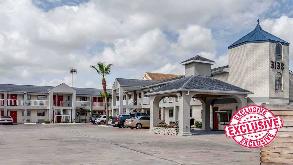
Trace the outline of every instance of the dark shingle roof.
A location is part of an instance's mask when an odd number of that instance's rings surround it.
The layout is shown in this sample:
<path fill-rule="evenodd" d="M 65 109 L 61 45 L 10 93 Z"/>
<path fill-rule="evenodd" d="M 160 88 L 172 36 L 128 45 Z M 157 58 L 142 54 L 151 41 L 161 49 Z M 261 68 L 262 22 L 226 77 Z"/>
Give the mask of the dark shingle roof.
<path fill-rule="evenodd" d="M 142 86 L 150 85 L 159 81 L 149 80 L 145 80 L 135 79 L 131 79 L 117 78 L 116 80 L 118 81 L 121 86 L 130 87 L 144 87 Z"/>
<path fill-rule="evenodd" d="M 263 30 L 259 24 L 260 23 L 258 23 L 254 30 L 249 33 L 235 42 L 227 48 L 230 49 L 239 46 L 246 43 L 250 43 L 265 42 L 269 42 L 280 43 L 284 45 L 289 45 L 289 43 L 284 40 L 280 39 L 280 38 L 273 35 Z"/>
<path fill-rule="evenodd" d="M 38 93 L 45 94 L 49 92 L 49 91 L 55 87 L 51 86 L 42 86 L 28 85 L 24 85 L 6 84 L 0 84 L 0 91 L 5 92 L 21 92 L 34 93 Z M 73 88 L 76 90 L 76 94 L 79 95 L 83 95 L 96 96 L 100 95 L 101 91 L 102 91 L 101 89 L 89 88 Z M 111 90 L 108 90 L 108 93 L 111 94 Z"/>
<path fill-rule="evenodd" d="M 215 62 L 211 60 L 198 55 L 197 55 L 193 57 L 188 59 L 181 62 L 181 64 L 187 64 L 194 61 L 202 62 L 207 63 L 213 63 Z"/>
<path fill-rule="evenodd" d="M 186 91 L 190 90 L 195 91 L 207 91 L 205 92 L 211 91 L 209 92 L 217 91 L 227 93 L 231 92 L 240 93 L 252 93 L 242 88 L 241 88 L 222 81 L 210 77 L 200 76 L 188 76 L 190 77 L 186 77 L 179 79 L 171 81 L 152 91 L 151 93 L 157 93 L 161 92 L 174 90 L 177 91 Z"/>
<path fill-rule="evenodd" d="M 90 88 L 74 88 L 76 91 L 76 95 L 85 95 L 94 96 L 98 96 L 102 93 L 102 89 Z M 107 93 L 111 94 L 111 90 L 109 89 L 107 89 Z"/>
<path fill-rule="evenodd" d="M 21 92 L 38 93 L 47 93 L 53 88 L 55 87 L 49 86 L 41 86 L 27 85 L 23 85 L 7 84 L 0 84 L 0 91 L 7 92 Z"/>
<path fill-rule="evenodd" d="M 228 71 L 224 70 L 230 67 L 228 66 L 230 65 L 227 65 L 223 66 L 211 69 L 211 74 L 214 75 L 225 73 L 228 73 Z"/>

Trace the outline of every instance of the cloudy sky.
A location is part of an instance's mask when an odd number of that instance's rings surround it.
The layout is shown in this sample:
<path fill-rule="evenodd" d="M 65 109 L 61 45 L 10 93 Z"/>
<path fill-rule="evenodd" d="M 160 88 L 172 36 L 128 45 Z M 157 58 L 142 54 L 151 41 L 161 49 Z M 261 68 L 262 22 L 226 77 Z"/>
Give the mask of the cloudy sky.
<path fill-rule="evenodd" d="M 184 70 L 179 62 L 198 54 L 213 59 L 217 63 L 214 67 L 227 64 L 227 47 L 232 43 L 250 31 L 255 27 L 258 17 L 264 29 L 292 43 L 293 43 L 293 1 L 279 1 L 265 0 L 261 1 L 249 0 L 238 1 L 234 0 L 187 0 L 183 1 L 173 0 L 63 0 L 0 0 L 0 83 L 47 85 L 57 85 L 63 82 L 71 85 L 71 76 L 68 71 L 72 67 L 76 68 L 78 72 L 75 85 L 81 87 L 95 87 L 100 88 L 100 80 L 96 73 L 89 67 L 100 61 L 113 64 L 112 74 L 108 77 L 109 88 L 116 77 L 133 78 L 141 78 L 144 72 L 157 72 L 183 74 Z"/>

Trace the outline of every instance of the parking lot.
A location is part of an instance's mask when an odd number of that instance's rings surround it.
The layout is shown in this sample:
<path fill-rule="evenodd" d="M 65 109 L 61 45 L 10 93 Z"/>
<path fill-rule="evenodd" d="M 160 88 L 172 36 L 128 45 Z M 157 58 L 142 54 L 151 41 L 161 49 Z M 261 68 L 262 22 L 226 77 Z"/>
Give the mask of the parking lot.
<path fill-rule="evenodd" d="M 24 165 L 39 164 L 79 164 L 77 165 L 86 164 L 151 164 L 226 164 L 246 164 L 255 165 L 259 164 L 259 150 L 245 149 L 236 144 L 231 140 L 227 139 L 224 134 L 206 134 L 182 137 L 155 135 L 150 133 L 148 129 L 137 130 L 123 129 L 108 127 L 104 127 L 88 124 L 74 125 L 0 125 L 0 164 L 7 164 L 11 165 L 18 164 Z"/>

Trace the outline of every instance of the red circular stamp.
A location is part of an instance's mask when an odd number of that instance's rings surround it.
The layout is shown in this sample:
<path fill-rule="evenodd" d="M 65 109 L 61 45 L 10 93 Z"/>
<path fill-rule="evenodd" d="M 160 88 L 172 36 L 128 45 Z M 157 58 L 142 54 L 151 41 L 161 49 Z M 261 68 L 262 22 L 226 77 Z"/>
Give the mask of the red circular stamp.
<path fill-rule="evenodd" d="M 267 108 L 255 105 L 251 105 L 242 108 L 237 111 L 232 117 L 229 124 L 225 128 L 225 132 L 226 136 L 233 138 L 235 142 L 245 147 L 252 148 L 260 148 L 265 146 L 272 142 L 276 136 L 278 131 L 283 125 L 283 121 L 280 117 L 276 116 Z"/>

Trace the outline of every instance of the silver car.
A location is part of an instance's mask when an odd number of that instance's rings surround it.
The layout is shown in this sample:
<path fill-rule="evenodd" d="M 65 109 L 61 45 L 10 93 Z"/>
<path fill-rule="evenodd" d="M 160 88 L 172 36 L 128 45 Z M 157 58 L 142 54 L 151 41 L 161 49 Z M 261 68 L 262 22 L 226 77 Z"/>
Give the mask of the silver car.
<path fill-rule="evenodd" d="M 11 116 L 0 116 L 0 124 L 8 124 L 12 125 L 13 124 L 13 120 Z"/>

